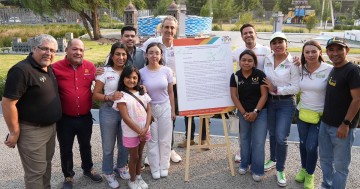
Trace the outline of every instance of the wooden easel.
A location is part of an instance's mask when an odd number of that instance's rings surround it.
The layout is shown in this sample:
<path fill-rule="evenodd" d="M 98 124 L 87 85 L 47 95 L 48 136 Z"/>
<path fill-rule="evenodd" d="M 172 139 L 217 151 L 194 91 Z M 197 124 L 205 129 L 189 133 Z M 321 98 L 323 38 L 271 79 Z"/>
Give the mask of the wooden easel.
<path fill-rule="evenodd" d="M 226 113 L 233 110 L 235 108 L 233 107 L 229 107 L 224 110 L 220 112 L 216 113 L 206 114 L 196 115 L 200 117 L 200 122 L 198 140 L 199 138 L 198 145 L 196 145 L 190 146 L 191 134 L 192 117 L 195 116 L 195 115 L 189 116 L 188 117 L 188 125 L 187 138 L 186 159 L 185 177 L 184 181 L 189 181 L 190 156 L 190 150 L 193 149 L 209 148 L 220 147 L 225 147 L 227 148 L 229 164 L 232 177 L 233 176 L 235 176 L 234 169 L 230 147 L 230 143 L 227 130 L 225 114 Z M 209 126 L 210 118 L 215 114 L 221 114 L 222 123 L 224 131 L 225 139 L 226 143 L 222 144 L 210 144 L 210 130 Z M 204 118 L 206 125 L 206 134 L 207 132 L 206 138 L 207 144 L 205 145 L 201 145 L 202 137 L 201 139 L 202 128 L 202 124 L 203 118 Z"/>

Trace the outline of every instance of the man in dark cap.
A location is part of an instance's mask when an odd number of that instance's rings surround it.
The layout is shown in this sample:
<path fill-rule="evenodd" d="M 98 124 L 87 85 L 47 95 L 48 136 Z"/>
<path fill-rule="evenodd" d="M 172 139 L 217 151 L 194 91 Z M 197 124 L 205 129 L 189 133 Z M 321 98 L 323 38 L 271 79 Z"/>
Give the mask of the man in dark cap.
<path fill-rule="evenodd" d="M 334 37 L 328 40 L 326 47 L 326 52 L 334 67 L 329 76 L 326 90 L 325 103 L 323 115 L 319 133 L 319 150 L 320 162 L 323 174 L 323 180 L 320 189 L 345 189 L 351 160 L 351 149 L 354 139 L 354 129 L 358 124 L 359 118 L 360 96 L 360 67 L 348 61 L 346 57 L 350 49 L 343 38 Z"/>

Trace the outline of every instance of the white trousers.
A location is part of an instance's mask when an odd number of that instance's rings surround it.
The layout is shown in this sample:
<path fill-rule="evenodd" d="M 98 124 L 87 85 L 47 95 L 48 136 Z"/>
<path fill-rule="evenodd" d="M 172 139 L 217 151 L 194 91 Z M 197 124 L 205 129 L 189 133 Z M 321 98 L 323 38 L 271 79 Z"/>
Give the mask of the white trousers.
<path fill-rule="evenodd" d="M 171 117 L 171 110 L 170 101 L 160 104 L 152 105 L 151 110 L 152 108 L 152 113 L 155 120 L 150 127 L 151 135 L 151 139 L 147 142 L 148 148 L 147 146 L 148 151 L 147 153 L 151 171 L 152 173 L 158 171 L 162 169 L 169 169 L 170 165 L 169 161 L 170 161 L 171 144 L 172 136 L 173 125 Z"/>

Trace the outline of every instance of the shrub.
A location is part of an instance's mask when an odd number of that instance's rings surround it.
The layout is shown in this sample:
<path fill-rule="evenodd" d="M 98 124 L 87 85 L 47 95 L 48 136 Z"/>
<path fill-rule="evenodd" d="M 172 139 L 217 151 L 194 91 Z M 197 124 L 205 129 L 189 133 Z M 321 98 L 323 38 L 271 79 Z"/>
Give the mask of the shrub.
<path fill-rule="evenodd" d="M 221 27 L 219 25 L 215 24 L 214 26 L 213 24 L 212 30 L 215 31 L 222 31 Z"/>
<path fill-rule="evenodd" d="M 0 98 L 2 99 L 4 91 L 5 86 L 6 76 L 4 76 L 0 75 Z"/>

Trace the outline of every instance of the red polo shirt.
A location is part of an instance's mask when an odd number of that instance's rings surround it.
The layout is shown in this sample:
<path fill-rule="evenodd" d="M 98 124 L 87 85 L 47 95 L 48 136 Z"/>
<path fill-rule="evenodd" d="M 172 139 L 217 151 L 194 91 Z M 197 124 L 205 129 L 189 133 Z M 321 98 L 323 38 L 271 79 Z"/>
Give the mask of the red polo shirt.
<path fill-rule="evenodd" d="M 70 116 L 78 116 L 85 115 L 89 113 L 92 106 L 92 98 L 91 85 L 95 78 L 95 71 L 96 69 L 93 63 L 83 60 L 82 64 L 74 68 L 66 58 L 66 55 L 64 59 L 56 62 L 52 65 L 55 76 L 58 82 L 58 85 L 61 102 L 63 114 Z"/>

